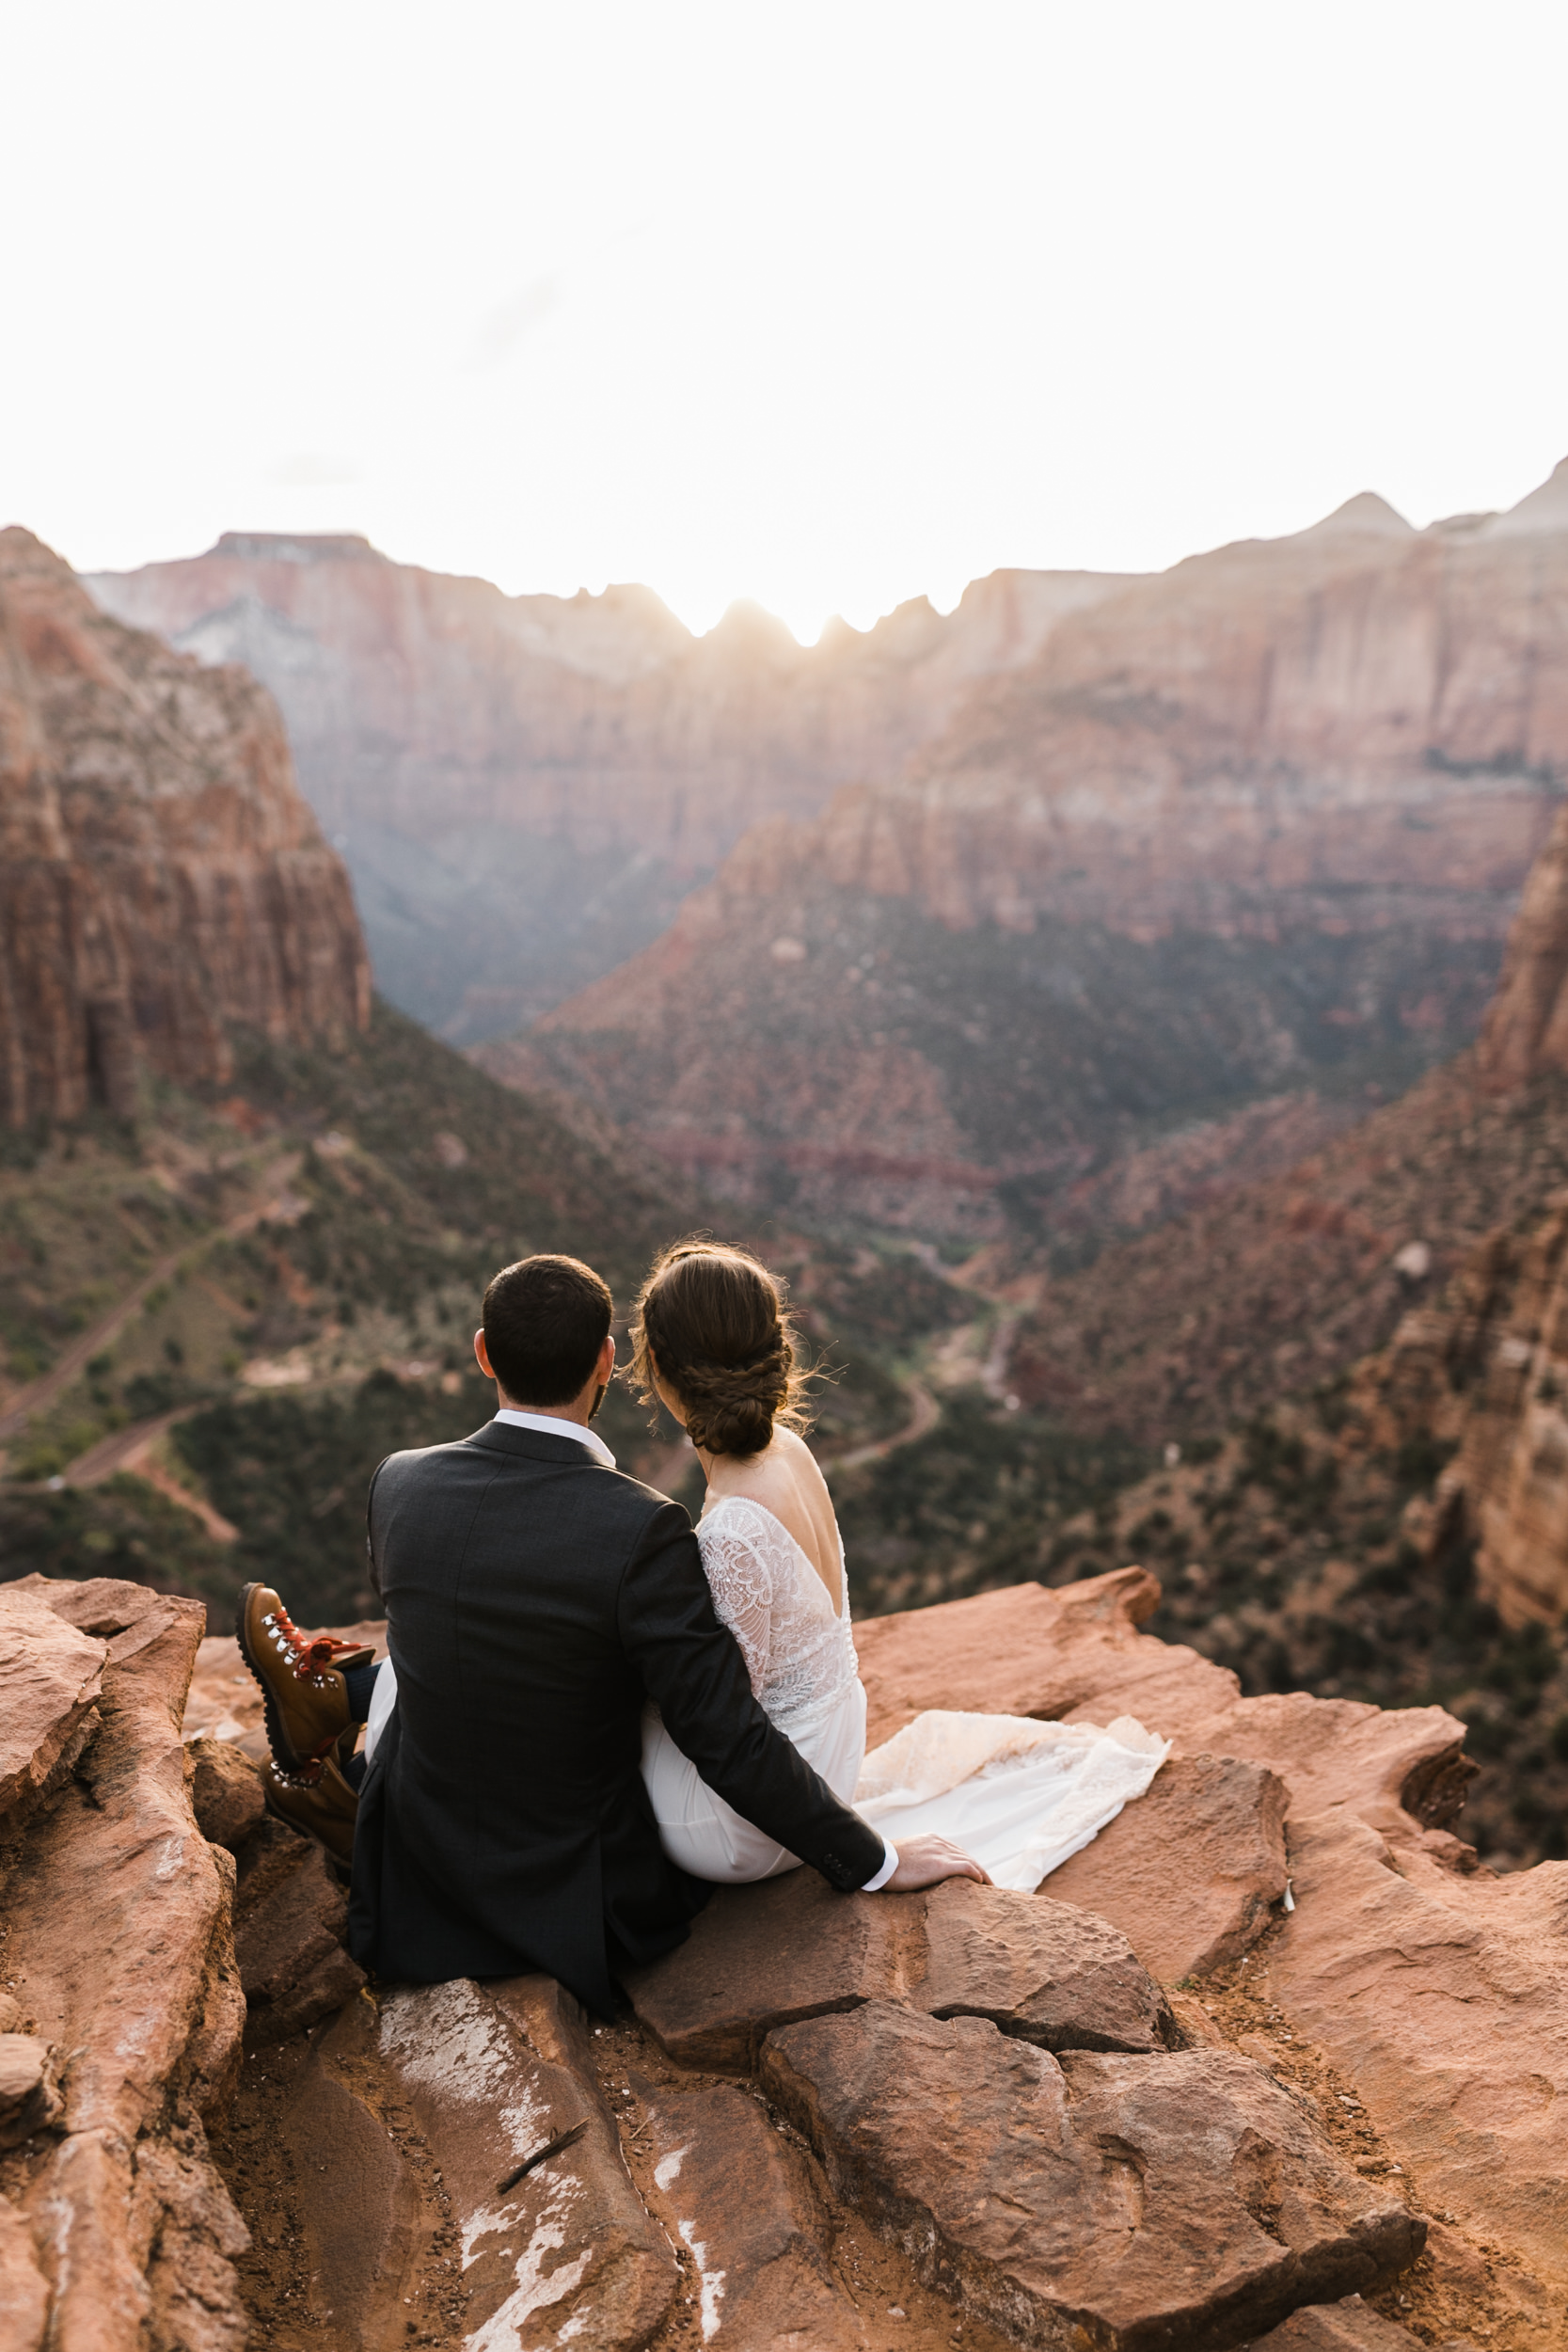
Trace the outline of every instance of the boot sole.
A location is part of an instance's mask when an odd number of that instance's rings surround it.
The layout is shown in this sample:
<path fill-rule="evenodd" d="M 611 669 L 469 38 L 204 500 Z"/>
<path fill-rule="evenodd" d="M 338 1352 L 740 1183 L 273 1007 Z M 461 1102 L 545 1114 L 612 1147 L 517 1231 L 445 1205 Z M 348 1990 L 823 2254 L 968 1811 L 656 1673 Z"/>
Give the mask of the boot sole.
<path fill-rule="evenodd" d="M 267 1814 L 293 1834 L 317 1846 L 325 1858 L 330 1871 L 342 1888 L 347 1889 L 351 1883 L 351 1869 L 321 1837 L 304 1827 L 274 1804 L 271 1789 L 263 1780 L 263 1801 Z"/>
<path fill-rule="evenodd" d="M 258 1581 L 243 1585 L 236 1609 L 235 1639 L 245 1663 L 262 1694 L 264 1722 L 269 1746 L 276 1761 L 289 1773 L 297 1774 L 309 1770 L 311 1759 L 301 1756 L 288 1738 L 270 1683 L 251 1651 L 245 1631 L 250 1595 L 261 1588 Z"/>

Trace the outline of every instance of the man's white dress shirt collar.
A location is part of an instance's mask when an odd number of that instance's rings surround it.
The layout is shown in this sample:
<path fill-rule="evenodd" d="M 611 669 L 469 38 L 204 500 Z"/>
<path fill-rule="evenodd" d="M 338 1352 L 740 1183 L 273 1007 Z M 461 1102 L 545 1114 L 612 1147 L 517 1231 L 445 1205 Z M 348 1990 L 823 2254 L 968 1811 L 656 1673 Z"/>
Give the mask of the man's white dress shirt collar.
<path fill-rule="evenodd" d="M 616 1457 L 592 1427 L 574 1421 L 506 1407 L 499 1409 L 493 1417 L 497 1422 L 550 1436 L 571 1439 L 582 1445 L 608 1468 L 616 1468 Z"/>

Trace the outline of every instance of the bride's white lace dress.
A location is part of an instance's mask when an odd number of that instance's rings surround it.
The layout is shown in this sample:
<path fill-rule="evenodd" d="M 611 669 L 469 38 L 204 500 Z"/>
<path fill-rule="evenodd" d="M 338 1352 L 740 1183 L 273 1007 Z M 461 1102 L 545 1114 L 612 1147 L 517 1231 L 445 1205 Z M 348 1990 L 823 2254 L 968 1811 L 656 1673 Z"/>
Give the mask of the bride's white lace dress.
<path fill-rule="evenodd" d="M 723 1497 L 697 1520 L 696 1534 L 717 1615 L 737 1640 L 757 1698 L 769 1718 L 844 1802 L 852 1803 L 863 1754 L 866 1703 L 852 1638 L 841 1545 L 837 1606 L 804 1551 L 772 1514 L 748 1498 Z M 799 1867 L 798 1859 L 740 1817 L 709 1788 L 667 1733 L 656 1708 L 643 1712 L 642 1769 L 666 1853 L 692 1875 L 716 1882 L 752 1882 Z"/>
<path fill-rule="evenodd" d="M 1031 1890 L 1147 1788 L 1170 1748 L 1130 1717 L 1104 1727 L 936 1710 L 925 1712 L 870 1756 L 863 1754 L 866 1703 L 853 1644 L 840 1540 L 836 1603 L 804 1552 L 775 1516 L 747 1498 L 724 1497 L 703 1516 L 696 1532 L 717 1613 L 738 1641 L 760 1705 L 835 1792 L 893 1840 L 936 1832 L 955 1839 L 1004 1886 Z M 644 1714 L 642 1769 L 666 1852 L 689 1873 L 719 1883 L 751 1882 L 798 1867 L 798 1859 L 736 1814 L 701 1780 L 651 1706 Z"/>

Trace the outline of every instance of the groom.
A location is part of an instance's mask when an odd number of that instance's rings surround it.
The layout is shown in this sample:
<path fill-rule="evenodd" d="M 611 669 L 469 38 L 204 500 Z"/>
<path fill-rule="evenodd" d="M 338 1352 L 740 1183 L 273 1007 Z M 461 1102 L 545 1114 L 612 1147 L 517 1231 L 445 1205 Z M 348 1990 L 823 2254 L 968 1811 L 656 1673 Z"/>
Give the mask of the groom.
<path fill-rule="evenodd" d="M 384 1602 L 399 1692 L 362 1788 L 354 1837 L 349 1947 L 359 1963 L 388 1978 L 420 1982 L 546 1971 L 601 2016 L 612 2012 L 611 1979 L 678 1946 L 710 1890 L 664 1856 L 639 1768 L 642 1704 L 652 1698 L 676 1743 L 726 1803 L 844 1891 L 927 1885 L 970 1866 L 942 1839 L 910 1840 L 902 1856 L 830 1791 L 756 1704 L 738 1646 L 716 1618 L 695 1536 L 684 1509 L 623 1474 L 591 1424 L 614 1370 L 610 1292 L 592 1269 L 566 1256 L 537 1256 L 504 1269 L 488 1286 L 475 1355 L 499 1391 L 495 1419 L 465 1441 L 388 1456 L 372 1479 L 368 1518 L 372 1575 Z M 249 1587 L 242 1607 L 241 1644 L 265 1692 L 277 1764 L 296 1770 L 364 1709 L 366 1674 L 302 1642 L 268 1588 Z M 309 1830 L 309 1792 L 297 1787 L 290 1817 Z"/>

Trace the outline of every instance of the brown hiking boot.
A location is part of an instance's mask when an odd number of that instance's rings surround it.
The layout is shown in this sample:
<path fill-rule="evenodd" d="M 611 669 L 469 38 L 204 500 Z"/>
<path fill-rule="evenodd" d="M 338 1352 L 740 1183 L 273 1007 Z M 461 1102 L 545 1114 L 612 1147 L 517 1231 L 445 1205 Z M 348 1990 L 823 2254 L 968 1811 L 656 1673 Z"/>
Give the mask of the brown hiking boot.
<path fill-rule="evenodd" d="M 236 1614 L 236 1638 L 245 1661 L 262 1691 L 266 1732 L 275 1761 L 286 1776 L 310 1776 L 320 1766 L 351 1720 L 344 1671 L 372 1664 L 375 1653 L 370 1646 L 348 1644 L 329 1634 L 307 1635 L 295 1628 L 275 1589 L 254 1581 L 243 1587 Z"/>
<path fill-rule="evenodd" d="M 341 1771 L 339 1758 L 352 1753 L 352 1733 L 314 1769 L 310 1778 L 284 1773 L 274 1760 L 261 1773 L 266 1807 L 271 1814 L 322 1847 L 343 1876 L 351 1869 L 358 1797 Z"/>

